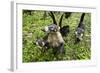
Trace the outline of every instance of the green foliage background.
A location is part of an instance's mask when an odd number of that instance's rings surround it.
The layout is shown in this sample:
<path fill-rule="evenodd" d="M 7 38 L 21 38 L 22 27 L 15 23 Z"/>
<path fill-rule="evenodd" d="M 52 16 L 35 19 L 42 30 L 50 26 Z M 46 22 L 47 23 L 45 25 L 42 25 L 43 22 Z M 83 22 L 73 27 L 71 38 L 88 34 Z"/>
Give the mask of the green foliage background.
<path fill-rule="evenodd" d="M 40 51 L 43 49 L 41 48 L 40 47 L 35 45 L 34 42 L 36 41 L 37 37 L 39 38 L 43 38 L 45 35 L 45 33 L 41 31 L 41 27 L 42 29 L 43 27 L 51 24 L 52 23 L 53 23 L 51 18 L 47 13 L 47 16 L 46 17 L 42 16 L 44 15 L 44 11 L 31 11 L 31 14 L 27 12 L 24 12 L 27 10 L 23 10 L 23 29 L 22 27 L 23 33 L 23 44 L 22 53 L 23 51 L 22 56 L 23 56 L 22 58 L 23 62 L 32 62 L 49 61 L 66 60 L 87 60 L 91 58 L 91 15 L 90 13 L 86 13 L 84 20 L 85 28 L 85 34 L 82 41 L 79 43 L 75 45 L 74 43 L 75 39 L 75 31 L 78 25 L 80 18 L 80 17 L 82 13 L 74 12 L 73 11 L 71 15 L 68 19 L 64 18 L 63 19 L 62 23 L 63 27 L 65 25 L 69 25 L 70 27 L 70 32 L 67 37 L 64 37 L 65 45 L 64 44 L 65 50 L 65 55 L 61 56 L 62 55 L 57 56 L 60 58 L 58 59 L 54 54 L 53 56 L 52 49 L 50 49 L 44 52 Z M 58 13 L 60 14 L 56 13 L 55 14 L 56 19 L 58 22 L 61 15 L 63 12 Z"/>

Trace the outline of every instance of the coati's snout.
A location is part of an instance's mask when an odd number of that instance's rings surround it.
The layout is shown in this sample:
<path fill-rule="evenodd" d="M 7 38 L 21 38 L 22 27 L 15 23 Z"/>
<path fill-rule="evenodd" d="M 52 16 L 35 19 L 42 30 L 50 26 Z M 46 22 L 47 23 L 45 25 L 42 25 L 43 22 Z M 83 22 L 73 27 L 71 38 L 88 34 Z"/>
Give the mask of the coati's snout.
<path fill-rule="evenodd" d="M 42 32 L 48 32 L 49 34 L 48 26 L 46 26 L 40 30 L 44 31 Z"/>
<path fill-rule="evenodd" d="M 55 24 L 51 24 L 53 25 L 45 26 L 44 29 L 41 30 L 48 33 L 52 32 L 56 32 L 59 31 L 60 27 Z"/>

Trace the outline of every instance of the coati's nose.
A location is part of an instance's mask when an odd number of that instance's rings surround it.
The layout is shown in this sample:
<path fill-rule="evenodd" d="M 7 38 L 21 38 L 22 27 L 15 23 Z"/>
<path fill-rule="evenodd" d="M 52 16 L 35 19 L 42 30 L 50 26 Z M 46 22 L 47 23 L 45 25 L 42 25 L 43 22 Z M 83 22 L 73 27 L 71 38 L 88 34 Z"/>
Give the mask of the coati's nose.
<path fill-rule="evenodd" d="M 45 29 L 40 29 L 44 32 L 49 32 L 48 27 L 43 28 Z"/>

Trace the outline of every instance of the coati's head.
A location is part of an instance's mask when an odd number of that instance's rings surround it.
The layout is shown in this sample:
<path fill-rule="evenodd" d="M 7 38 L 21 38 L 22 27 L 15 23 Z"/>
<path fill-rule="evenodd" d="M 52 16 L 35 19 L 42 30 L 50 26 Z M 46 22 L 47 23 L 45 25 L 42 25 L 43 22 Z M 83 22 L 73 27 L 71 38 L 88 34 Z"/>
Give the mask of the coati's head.
<path fill-rule="evenodd" d="M 51 33 L 56 32 L 60 30 L 60 27 L 55 24 L 50 24 L 52 25 L 46 26 L 44 26 L 46 27 L 42 30 L 47 33 Z"/>
<path fill-rule="evenodd" d="M 43 47 L 45 44 L 43 40 L 44 39 L 37 39 L 36 41 L 36 45 Z"/>
<path fill-rule="evenodd" d="M 75 33 L 77 39 L 78 38 L 79 40 L 83 40 L 82 39 L 84 33 L 84 29 L 80 28 L 79 27 Z"/>

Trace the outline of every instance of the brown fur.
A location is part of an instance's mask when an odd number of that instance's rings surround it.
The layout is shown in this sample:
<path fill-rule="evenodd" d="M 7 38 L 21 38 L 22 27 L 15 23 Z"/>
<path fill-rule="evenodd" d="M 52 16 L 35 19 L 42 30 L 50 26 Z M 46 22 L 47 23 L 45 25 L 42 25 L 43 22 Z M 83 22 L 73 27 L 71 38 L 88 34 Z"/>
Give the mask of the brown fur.
<path fill-rule="evenodd" d="M 58 47 L 60 43 L 64 43 L 64 41 L 59 31 L 55 32 L 53 32 L 48 35 L 48 39 L 47 40 L 50 46 L 54 47 Z"/>

